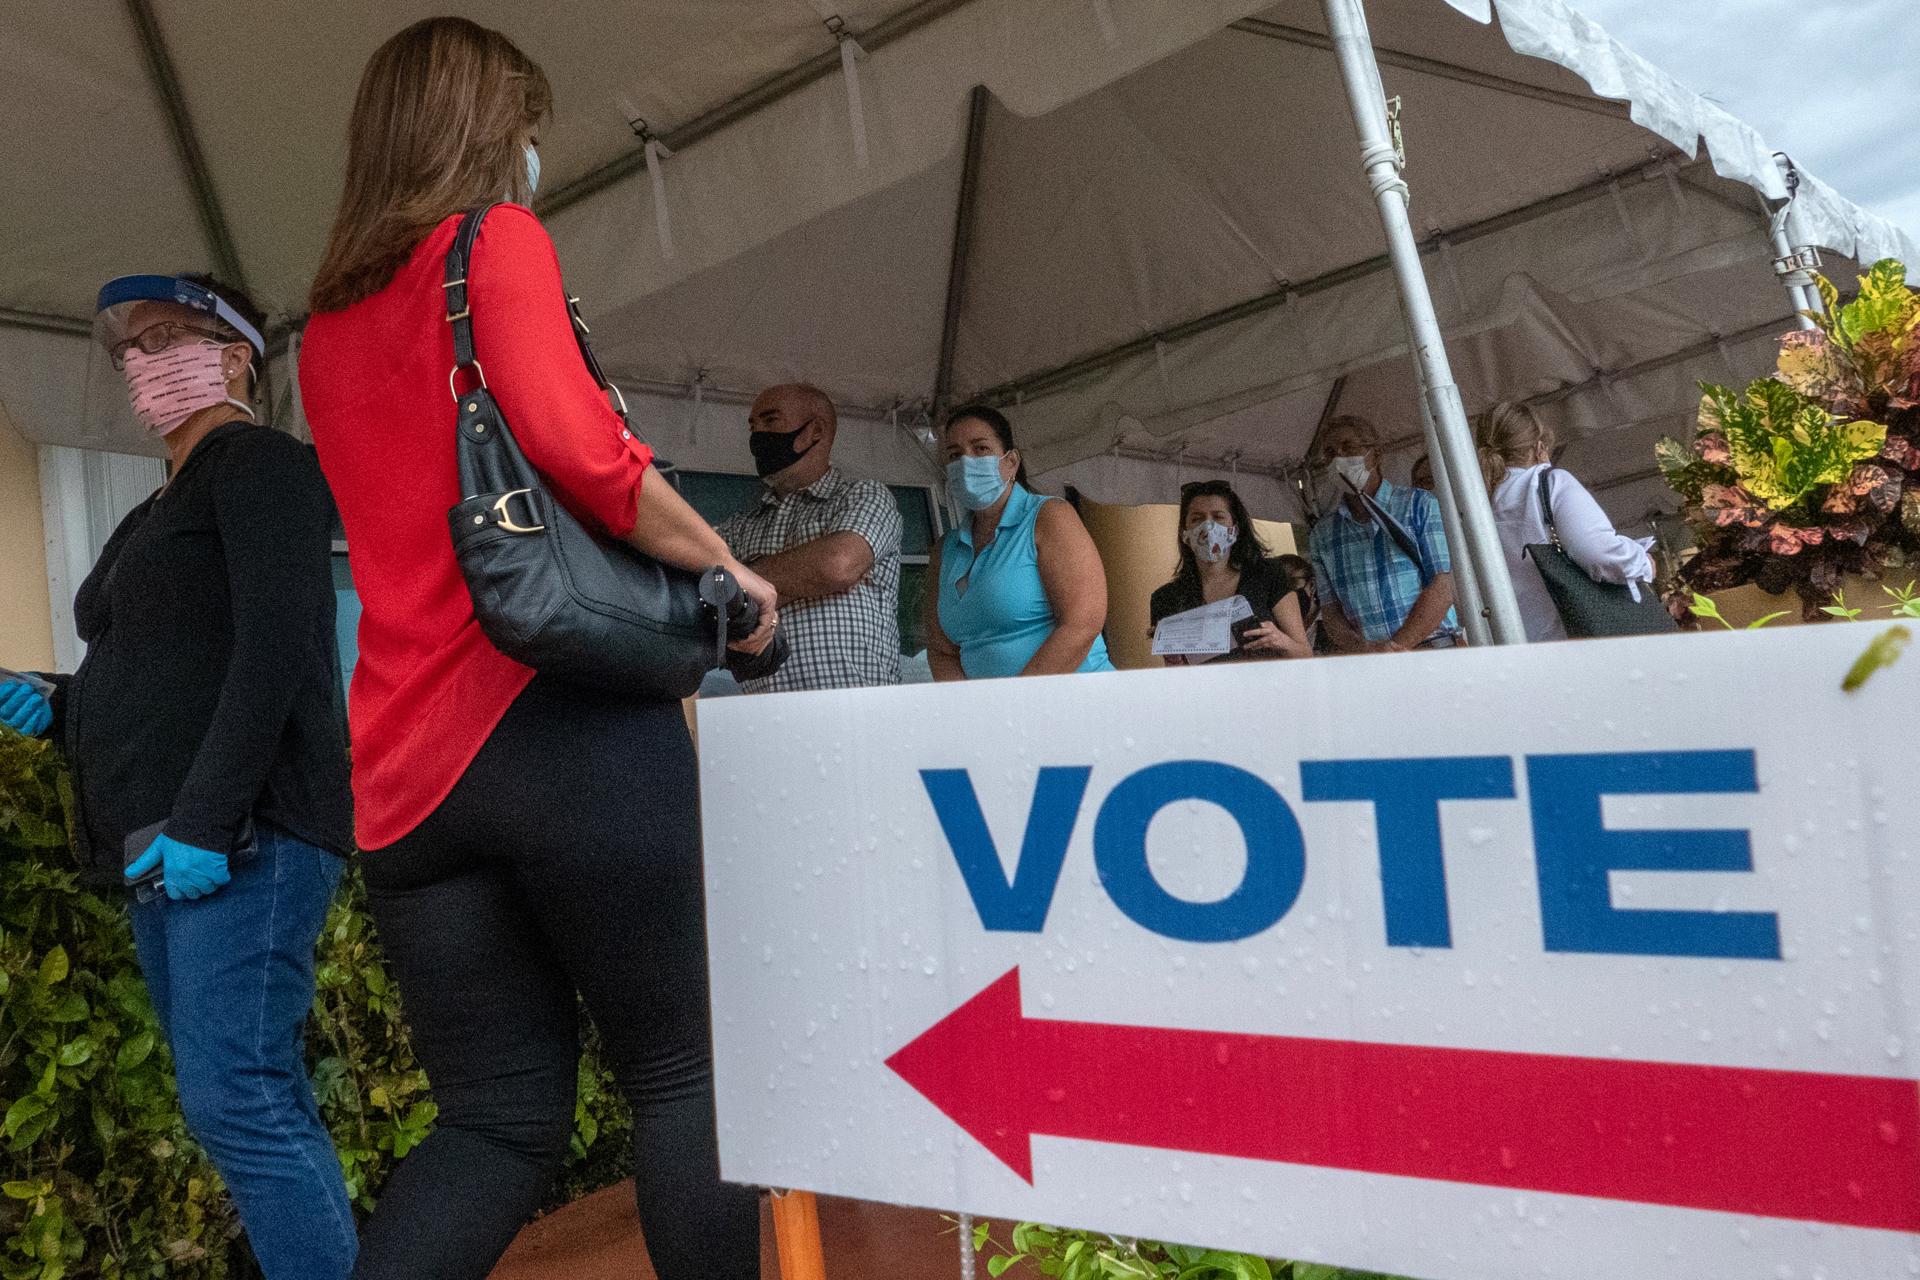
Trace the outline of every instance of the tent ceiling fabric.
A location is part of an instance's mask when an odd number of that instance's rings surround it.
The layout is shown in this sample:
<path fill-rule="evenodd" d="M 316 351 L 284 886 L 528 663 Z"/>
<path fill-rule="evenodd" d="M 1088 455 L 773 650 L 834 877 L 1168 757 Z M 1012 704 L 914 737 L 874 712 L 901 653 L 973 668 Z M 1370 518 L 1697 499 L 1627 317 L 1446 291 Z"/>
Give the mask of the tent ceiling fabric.
<path fill-rule="evenodd" d="M 177 162 L 165 120 L 151 89 L 133 26 L 117 3 L 37 1 L 0 6 L 0 111 L 9 122 L 1 145 L 10 181 L 0 185 L 0 308 L 90 319 L 95 293 L 106 278 L 147 268 L 154 259 L 204 269 L 208 261 L 188 184 Z"/>
<path fill-rule="evenodd" d="M 635 171 L 569 203 L 549 219 L 572 285 L 585 296 L 609 367 L 644 379 L 741 387 L 806 376 L 851 402 L 879 406 L 925 399 L 935 379 L 969 92 L 990 92 L 971 263 L 953 374 L 958 395 L 995 391 L 1012 403 L 1036 464 L 1055 467 L 1114 449 L 1199 452 L 1273 467 L 1299 457 L 1335 378 L 1347 377 L 1343 403 L 1406 431 L 1416 405 L 1390 277 L 1371 266 L 1383 249 L 1332 57 L 1312 41 L 1323 28 L 1316 0 L 1108 0 L 1109 30 L 1093 0 L 574 0 L 542 6 L 537 24 L 507 0 L 465 0 L 463 13 L 512 34 L 546 69 L 556 88 L 557 116 L 542 132 L 544 190 L 563 191 L 637 151 L 623 102 L 668 139 L 755 92 L 755 109 L 683 146 L 662 165 L 675 252 L 659 242 L 649 174 Z M 1751 129 L 1626 50 L 1561 0 L 1368 0 L 1371 20 L 1388 91 L 1403 98 L 1415 224 L 1432 237 L 1426 265 L 1470 410 L 1501 394 L 1542 396 L 1588 474 L 1604 481 L 1644 472 L 1648 443 L 1692 409 L 1691 378 L 1744 376 L 1763 368 L 1770 329 L 1789 323 L 1756 195 L 1785 195 L 1770 149 Z M 25 0 L 0 12 L 0 107 L 21 123 L 4 142 L 11 172 L 33 177 L 0 193 L 0 400 L 28 434 L 47 442 L 138 448 L 84 339 L 7 327 L 8 312 L 85 318 L 98 282 L 122 271 L 208 267 L 200 224 L 126 7 L 108 0 Z M 439 8 L 420 0 L 377 6 L 268 2 L 221 9 L 151 0 L 243 265 L 266 304 L 296 322 L 338 191 L 345 118 L 364 57 L 402 24 Z M 1809 238 L 1847 259 L 1920 255 L 1907 237 L 1808 178 L 1797 208 Z M 835 13 L 853 34 L 899 30 L 857 65 L 869 163 L 857 163 L 845 82 L 831 62 Z"/>

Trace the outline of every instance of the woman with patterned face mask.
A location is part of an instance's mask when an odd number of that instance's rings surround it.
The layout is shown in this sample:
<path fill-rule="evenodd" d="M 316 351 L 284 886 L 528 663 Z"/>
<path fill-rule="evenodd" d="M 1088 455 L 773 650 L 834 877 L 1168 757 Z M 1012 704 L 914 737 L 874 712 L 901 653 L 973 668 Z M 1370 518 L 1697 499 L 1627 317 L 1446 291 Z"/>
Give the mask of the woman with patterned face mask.
<path fill-rule="evenodd" d="M 113 280 L 101 291 L 95 333 L 124 380 L 135 417 L 166 445 L 168 481 L 124 518 L 75 598 L 74 619 L 87 656 L 75 675 L 51 677 L 51 696 L 0 685 L 0 718 L 20 732 L 50 732 L 64 742 L 79 808 L 75 840 L 94 879 L 133 887 L 131 915 L 140 965 L 171 1052 L 186 1122 L 228 1185 L 255 1255 L 269 1280 L 340 1280 L 351 1272 L 357 1248 L 352 1208 L 306 1073 L 300 1039 L 315 992 L 314 947 L 352 840 L 344 727 L 336 713 L 330 500 L 310 448 L 257 422 L 250 394 L 264 350 L 259 312 L 240 292 L 201 277 L 135 276 Z"/>
<path fill-rule="evenodd" d="M 1226 480 L 1195 481 L 1182 486 L 1179 514 L 1178 563 L 1174 578 L 1153 593 L 1150 603 L 1151 626 L 1157 628 L 1163 618 L 1241 595 L 1253 614 L 1235 629 L 1233 649 L 1218 660 L 1237 661 L 1312 656 L 1303 618 L 1304 600 L 1262 544 L 1242 500 Z M 1184 655 L 1168 655 L 1168 665 L 1190 665 Z"/>
<path fill-rule="evenodd" d="M 936 550 L 930 566 L 936 589 L 927 593 L 928 661 L 936 681 L 1113 670 L 1102 634 L 1106 619 L 1106 582 L 1098 550 L 1070 503 L 1032 493 L 1007 417 L 987 405 L 955 409 L 944 430 L 948 493 L 956 523 Z"/>

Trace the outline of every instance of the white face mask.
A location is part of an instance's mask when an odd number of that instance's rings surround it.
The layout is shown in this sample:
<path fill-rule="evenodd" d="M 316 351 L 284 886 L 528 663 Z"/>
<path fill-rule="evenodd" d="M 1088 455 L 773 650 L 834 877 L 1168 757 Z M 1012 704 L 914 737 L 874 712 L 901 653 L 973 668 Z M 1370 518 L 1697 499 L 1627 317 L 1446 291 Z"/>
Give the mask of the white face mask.
<path fill-rule="evenodd" d="M 1364 492 L 1370 477 L 1365 456 L 1341 456 L 1330 461 L 1318 471 L 1311 496 L 1315 513 L 1323 517 L 1333 515 L 1344 501 L 1356 491 Z"/>
<path fill-rule="evenodd" d="M 1212 520 L 1208 520 L 1188 528 L 1183 535 L 1184 541 L 1201 563 L 1216 564 L 1226 559 L 1237 540 L 1237 530 L 1232 526 Z"/>
<path fill-rule="evenodd" d="M 1356 490 L 1364 491 L 1372 476 L 1365 456 L 1344 455 L 1334 459 L 1332 465 L 1333 472 L 1350 484 Z"/>

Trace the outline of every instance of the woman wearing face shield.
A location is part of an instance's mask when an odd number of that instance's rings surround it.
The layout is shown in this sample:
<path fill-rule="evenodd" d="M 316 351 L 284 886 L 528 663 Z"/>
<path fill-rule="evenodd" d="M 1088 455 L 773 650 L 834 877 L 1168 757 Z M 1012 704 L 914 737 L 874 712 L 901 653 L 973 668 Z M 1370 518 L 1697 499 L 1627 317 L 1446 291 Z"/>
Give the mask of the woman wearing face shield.
<path fill-rule="evenodd" d="M 1164 618 L 1240 595 L 1253 613 L 1235 629 L 1233 648 L 1216 660 L 1233 661 L 1312 657 L 1303 615 L 1306 604 L 1304 588 L 1296 588 L 1278 562 L 1268 556 L 1243 501 L 1227 481 L 1209 480 L 1191 482 L 1182 487 L 1179 513 L 1178 566 L 1172 580 L 1154 591 L 1150 601 L 1150 623 L 1155 628 Z M 1168 665 L 1190 665 L 1186 655 L 1167 655 Z"/>
<path fill-rule="evenodd" d="M 1071 505 L 1031 492 L 1008 419 L 992 407 L 970 406 L 953 411 L 944 430 L 948 495 L 959 517 L 932 557 L 931 572 L 938 588 L 927 595 L 928 661 L 936 681 L 1113 670 L 1103 638 L 1107 601 L 1104 571 L 1097 548 Z"/>
<path fill-rule="evenodd" d="M 95 333 L 124 379 L 135 416 L 167 447 L 168 482 L 124 518 L 76 596 L 73 616 L 88 653 L 76 674 L 53 677 L 49 698 L 17 683 L 0 687 L 0 717 L 16 730 L 58 734 L 74 774 L 81 858 L 99 880 L 130 884 L 137 955 L 172 1056 L 186 1122 L 225 1180 L 268 1280 L 338 1280 L 350 1272 L 357 1248 L 351 1206 L 305 1070 L 300 1037 L 314 996 L 314 947 L 352 840 L 344 733 L 336 707 L 329 498 L 310 449 L 258 422 L 250 397 L 264 349 L 258 312 L 242 293 L 201 277 L 133 276 L 112 281 L 101 290 Z"/>

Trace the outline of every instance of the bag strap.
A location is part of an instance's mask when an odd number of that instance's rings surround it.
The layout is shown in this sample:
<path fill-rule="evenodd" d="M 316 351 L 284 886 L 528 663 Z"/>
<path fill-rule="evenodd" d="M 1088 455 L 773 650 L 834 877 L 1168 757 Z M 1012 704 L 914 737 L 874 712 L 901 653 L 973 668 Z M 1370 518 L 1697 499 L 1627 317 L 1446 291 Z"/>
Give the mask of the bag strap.
<path fill-rule="evenodd" d="M 1402 523 L 1369 494 L 1355 490 L 1364 505 L 1387 533 L 1396 546 L 1413 564 L 1421 576 L 1423 587 L 1430 580 L 1423 560 L 1413 537 Z"/>
<path fill-rule="evenodd" d="M 1538 480 L 1538 492 L 1544 520 L 1550 541 L 1557 550 L 1564 550 L 1553 516 L 1551 489 L 1551 478 L 1554 468 L 1550 465 L 1542 470 Z"/>
<path fill-rule="evenodd" d="M 493 206 L 489 205 L 468 211 L 463 217 L 445 259 L 443 282 L 446 305 L 445 318 L 453 327 L 455 365 L 450 375 L 450 384 L 461 367 L 473 366 L 484 389 L 486 382 L 484 372 L 476 360 L 469 300 L 468 278 L 471 253 L 484 218 Z"/>
<path fill-rule="evenodd" d="M 449 375 L 450 389 L 454 386 L 459 369 L 470 366 L 475 372 L 483 389 L 487 386 L 484 370 L 476 357 L 469 300 L 469 283 L 472 253 L 482 223 L 493 204 L 466 211 L 445 258 L 443 283 L 446 299 L 446 319 L 452 327 L 454 342 L 454 365 Z M 630 429 L 628 408 L 621 390 L 607 379 L 588 342 L 589 329 L 581 314 L 577 295 L 564 294 L 576 342 L 588 371 L 602 391 L 608 394 L 624 426 Z"/>

